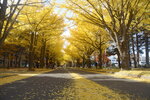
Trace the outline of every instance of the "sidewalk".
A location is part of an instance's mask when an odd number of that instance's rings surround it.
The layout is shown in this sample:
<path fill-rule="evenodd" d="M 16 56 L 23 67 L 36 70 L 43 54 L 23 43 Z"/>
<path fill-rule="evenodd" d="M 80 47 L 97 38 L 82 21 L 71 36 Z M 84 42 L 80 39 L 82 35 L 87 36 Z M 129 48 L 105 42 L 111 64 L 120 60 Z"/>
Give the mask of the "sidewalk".
<path fill-rule="evenodd" d="M 122 71 L 116 72 L 111 76 L 122 78 L 126 78 L 135 80 L 139 81 L 146 82 L 150 83 L 150 71 L 144 71 L 140 70 L 134 71 L 135 70 L 128 71 L 124 70 Z"/>
<path fill-rule="evenodd" d="M 145 82 L 150 83 L 150 69 L 143 69 L 139 70 L 141 69 L 137 70 L 132 69 L 134 70 L 126 70 L 112 69 L 93 69 L 85 68 L 87 69 L 80 68 L 80 70 L 91 72 L 104 74 L 108 74 L 114 77 L 123 78 L 135 80 L 142 82 Z"/>

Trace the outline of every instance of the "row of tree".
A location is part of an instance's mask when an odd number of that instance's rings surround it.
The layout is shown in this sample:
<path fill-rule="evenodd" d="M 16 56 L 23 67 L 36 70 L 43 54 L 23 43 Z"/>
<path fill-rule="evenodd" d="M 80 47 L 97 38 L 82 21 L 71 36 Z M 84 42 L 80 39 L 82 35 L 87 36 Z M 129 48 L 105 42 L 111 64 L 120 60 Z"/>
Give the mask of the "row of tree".
<path fill-rule="evenodd" d="M 42 68 L 47 67 L 54 67 L 55 63 L 59 64 L 62 60 L 62 56 L 63 40 L 61 36 L 64 30 L 65 25 L 62 17 L 57 15 L 54 11 L 54 5 L 48 5 L 48 2 L 44 2 L 39 0 L 27 0 L 23 1 L 19 0 L 2 0 L 3 1 L 0 1 L 1 5 L 0 9 L 1 15 L 2 13 L 0 20 L 0 46 L 1 62 L 3 65 L 3 67 L 20 67 L 22 64 L 21 60 L 25 59 L 24 60 L 25 66 L 28 66 L 30 70 L 34 67 L 38 67 Z"/>
<path fill-rule="evenodd" d="M 83 66 L 87 65 L 87 66 L 91 67 L 91 55 L 96 55 L 94 59 L 99 60 L 98 63 L 100 68 L 108 63 L 108 60 L 106 56 L 116 54 L 118 55 L 118 63 L 121 68 L 128 69 L 131 65 L 133 63 L 135 67 L 139 67 L 139 60 L 141 51 L 145 50 L 146 60 L 146 66 L 149 67 L 149 34 L 150 30 L 149 25 L 150 19 L 149 15 L 150 5 L 149 7 L 150 1 L 148 0 L 97 0 L 66 0 L 66 3 L 62 6 L 75 13 L 71 19 L 74 20 L 76 27 L 70 30 L 72 36 L 68 40 L 71 44 L 65 49 L 66 55 L 65 56 L 65 60 L 68 60 L 75 64 L 82 64 Z M 57 62 L 61 62 L 63 59 L 63 54 L 62 50 L 63 46 L 63 40 L 61 35 L 64 31 L 65 24 L 62 17 L 54 13 L 54 5 L 46 1 L 40 0 L 0 0 L 0 45 L 1 63 L 5 66 L 11 67 L 12 66 L 20 66 L 21 59 L 26 58 L 26 65 L 28 65 L 31 70 L 33 66 L 42 67 L 49 66 L 50 63 L 52 66 Z M 109 47 L 113 47 L 110 51 Z M 113 42 L 114 46 L 111 46 Z"/>
<path fill-rule="evenodd" d="M 77 49 L 80 54 L 76 54 L 76 55 L 80 56 L 83 60 L 84 63 L 84 59 L 86 55 L 88 60 L 90 55 L 94 52 L 93 51 L 97 50 L 99 54 L 99 66 L 101 67 L 103 63 L 103 55 L 106 51 L 106 48 L 108 52 L 108 54 L 117 54 L 118 56 L 118 61 L 120 68 L 129 69 L 131 66 L 132 61 L 134 62 L 134 66 L 137 67 L 139 66 L 139 55 L 141 50 L 140 49 L 144 47 L 145 47 L 146 55 L 146 66 L 149 67 L 149 34 L 150 30 L 149 29 L 150 19 L 149 15 L 150 5 L 149 7 L 150 1 L 148 0 L 114 0 L 67 0 L 67 5 L 63 5 L 67 8 L 75 13 L 73 17 L 74 18 L 70 18 L 76 22 L 77 26 L 76 28 L 72 30 L 72 38 L 69 40 L 72 46 L 73 46 Z M 112 41 L 115 45 L 114 46 L 114 50 L 108 50 L 107 48 L 111 45 Z M 76 58 L 77 57 L 72 54 L 71 54 L 72 59 Z M 74 48 L 70 46 L 69 46 L 68 48 Z M 133 57 L 130 57 L 132 53 Z M 90 50 L 89 52 L 87 51 Z M 71 51 L 66 51 L 69 52 Z"/>

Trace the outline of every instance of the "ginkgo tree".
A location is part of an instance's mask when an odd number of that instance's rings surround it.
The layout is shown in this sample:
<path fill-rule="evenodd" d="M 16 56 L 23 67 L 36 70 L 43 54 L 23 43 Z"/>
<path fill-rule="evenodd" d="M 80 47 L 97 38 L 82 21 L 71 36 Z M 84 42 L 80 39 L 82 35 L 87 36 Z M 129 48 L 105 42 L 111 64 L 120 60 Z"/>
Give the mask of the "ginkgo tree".
<path fill-rule="evenodd" d="M 81 64 L 80 60 L 82 59 L 83 54 L 82 53 L 84 52 L 80 52 L 74 45 L 71 44 L 67 46 L 64 50 L 65 54 L 64 55 L 64 60 L 65 62 L 63 63 L 68 63 L 69 65 L 69 67 L 79 67 Z"/>
<path fill-rule="evenodd" d="M 32 68 L 33 64 L 33 61 L 35 50 L 38 49 L 37 44 L 40 43 L 41 45 L 41 49 L 40 53 L 41 57 L 40 62 L 40 66 L 43 67 L 44 65 L 44 61 L 46 50 L 47 41 L 49 41 L 51 37 L 56 36 L 58 36 L 62 34 L 64 25 L 63 22 L 63 18 L 60 17 L 53 13 L 53 8 L 52 8 L 45 7 L 41 9 L 37 8 L 34 8 L 29 11 L 29 10 L 26 12 L 25 8 L 23 12 L 23 14 L 20 19 L 24 25 L 25 23 L 26 25 L 22 27 L 26 27 L 29 31 L 30 39 L 29 56 L 29 68 Z M 28 6 L 26 9 L 29 9 Z"/>
<path fill-rule="evenodd" d="M 30 70 L 36 65 L 34 64 L 38 62 L 40 66 L 38 67 L 44 67 L 49 64 L 45 64 L 50 61 L 46 61 L 45 63 L 45 59 L 50 59 L 50 55 L 51 57 L 51 59 L 56 59 L 53 61 L 58 62 L 60 62 L 62 59 L 60 55 L 62 55 L 61 48 L 62 50 L 63 41 L 61 41 L 61 35 L 64 30 L 65 25 L 62 16 L 58 16 L 55 12 L 54 14 L 53 6 L 51 5 L 47 7 L 40 3 L 38 3 L 33 6 L 25 6 L 23 10 L 21 11 L 19 16 L 17 18 L 17 23 L 16 23 L 13 25 L 14 29 L 10 31 L 10 33 L 7 38 L 5 43 L 8 44 L 12 44 L 19 45 L 24 48 L 28 59 L 29 68 Z M 39 0 L 35 0 L 34 2 L 39 2 Z M 15 53 L 12 55 L 16 55 Z M 48 54 L 49 56 L 49 57 L 47 56 Z"/>
<path fill-rule="evenodd" d="M 18 19 L 19 20 L 22 25 L 23 23 L 23 28 L 25 28 L 25 30 L 28 30 L 29 37 L 30 41 L 29 50 L 29 68 L 33 66 L 34 55 L 36 50 L 38 49 L 37 45 L 40 44 L 41 48 L 40 53 L 41 57 L 40 62 L 40 66 L 43 67 L 44 65 L 44 57 L 45 57 L 47 41 L 49 41 L 52 36 L 60 36 L 63 31 L 64 24 L 63 23 L 63 18 L 60 17 L 53 12 L 53 6 L 49 7 L 44 7 L 43 5 L 39 5 L 35 7 L 26 7 L 22 10 L 21 14 Z"/>
<path fill-rule="evenodd" d="M 89 60 L 91 55 L 94 51 L 98 51 L 99 55 L 98 54 L 99 62 L 99 67 L 102 68 L 103 60 L 103 54 L 105 53 L 106 49 L 109 45 L 110 40 L 111 40 L 107 32 L 103 29 L 88 23 L 76 20 L 77 26 L 77 28 L 71 30 L 71 36 L 69 40 L 70 40 L 70 43 L 76 47 L 81 52 L 83 52 L 83 55 L 86 55 L 82 57 L 85 58 L 87 58 L 88 62 L 87 63 L 89 68 L 91 64 L 89 62 L 91 61 Z M 79 46 L 80 45 L 82 46 Z M 86 56 L 88 57 L 85 57 Z"/>
<path fill-rule="evenodd" d="M 47 46 L 47 47 L 46 51 L 47 49 L 46 58 L 50 60 L 46 60 L 49 61 L 50 66 L 49 64 L 49 66 L 52 68 L 54 68 L 56 66 L 60 66 L 62 63 L 64 59 L 63 56 L 63 47 L 64 41 L 61 36 L 56 36 L 58 37 L 54 37 L 50 40 L 52 41 L 47 41 L 49 42 Z"/>
<path fill-rule="evenodd" d="M 0 47 L 2 47 L 2 45 L 7 38 L 10 33 L 13 28 L 14 30 L 14 26 L 17 22 L 18 23 L 17 19 L 20 14 L 20 13 L 24 8 L 26 6 L 36 6 L 38 4 L 45 3 L 41 0 L 0 0 Z"/>
<path fill-rule="evenodd" d="M 0 1 L 0 45 L 1 47 L 3 43 L 6 38 L 11 30 L 12 30 L 14 23 L 15 23 L 18 16 L 20 12 L 24 6 L 20 7 L 19 6 L 20 2 L 21 4 L 21 0 L 13 1 L 15 0 L 10 1 L 12 0 L 4 0 Z"/>
<path fill-rule="evenodd" d="M 148 13 L 147 13 L 150 8 L 149 7 L 150 1 L 148 0 L 65 0 L 67 1 L 67 5 L 64 6 L 78 15 L 76 16 L 80 15 L 84 17 L 86 19 L 82 20 L 85 21 L 89 23 L 91 23 L 106 30 L 109 34 L 109 35 L 116 45 L 117 48 L 120 54 L 122 68 L 128 69 L 129 67 L 129 42 L 129 36 L 136 28 L 140 26 L 143 20 Z M 79 20 L 81 20 L 80 17 Z"/>
<path fill-rule="evenodd" d="M 6 50 L 2 53 L 7 55 L 4 55 L 7 60 L 7 57 L 9 58 L 9 54 L 10 55 L 14 56 L 12 60 L 14 61 L 14 65 L 12 63 L 11 65 L 8 63 L 7 67 L 20 67 L 23 59 L 22 60 L 23 55 L 27 55 L 27 49 L 25 48 L 28 48 L 28 41 L 29 41 L 27 37 L 28 33 L 27 35 L 27 29 L 25 32 L 23 29 L 20 28 L 14 29 L 10 31 L 10 33 L 7 38 L 4 44 L 4 45 L 3 49 Z M 6 44 L 7 47 L 8 46 L 9 49 L 7 50 L 12 51 L 16 51 L 14 52 L 9 52 L 5 51 L 8 49 L 4 48 Z M 4 65 L 6 63 L 7 65 L 7 62 L 9 62 L 13 63 L 12 61 L 8 61 L 11 60 L 12 59 L 8 59 L 9 60 L 4 61 Z M 25 66 L 27 65 L 27 61 L 24 62 L 26 62 L 25 65 Z M 13 47 L 15 48 L 11 48 L 11 46 Z"/>

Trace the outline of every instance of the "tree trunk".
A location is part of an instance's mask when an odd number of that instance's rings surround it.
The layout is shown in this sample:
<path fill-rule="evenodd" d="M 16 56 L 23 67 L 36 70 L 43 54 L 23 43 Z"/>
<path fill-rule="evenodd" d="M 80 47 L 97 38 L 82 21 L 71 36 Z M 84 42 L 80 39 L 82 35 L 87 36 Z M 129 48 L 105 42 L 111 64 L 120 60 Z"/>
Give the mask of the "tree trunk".
<path fill-rule="evenodd" d="M 44 65 L 43 64 L 43 44 L 40 51 L 40 67 L 41 69 Z"/>
<path fill-rule="evenodd" d="M 132 39 L 131 37 L 132 41 L 132 47 L 133 55 L 134 67 L 137 68 L 137 65 L 135 52 L 134 39 L 132 34 Z"/>
<path fill-rule="evenodd" d="M 118 52 L 118 62 L 119 68 L 121 68 L 121 64 L 120 55 Z"/>
<path fill-rule="evenodd" d="M 11 59 L 10 55 L 11 56 L 10 52 L 8 55 L 7 67 L 9 70 L 10 67 L 10 63 Z"/>
<path fill-rule="evenodd" d="M 3 61 L 3 67 L 6 67 L 6 54 L 4 52 Z"/>
<path fill-rule="evenodd" d="M 90 68 L 91 68 L 91 64 L 90 55 L 88 55 L 87 63 L 87 67 Z"/>
<path fill-rule="evenodd" d="M 131 60 L 130 51 L 131 53 L 130 46 L 130 38 L 129 36 L 128 46 L 128 50 L 129 62 L 129 67 L 131 67 Z"/>
<path fill-rule="evenodd" d="M 97 57 L 95 53 L 94 55 L 94 63 L 96 70 L 97 68 Z"/>
<path fill-rule="evenodd" d="M 44 68 L 45 64 L 45 58 L 46 46 L 46 41 L 44 39 L 42 42 L 41 52 L 41 56 L 40 59 L 41 57 L 40 63 L 40 67 L 43 68 Z"/>
<path fill-rule="evenodd" d="M 49 68 L 49 52 L 47 50 L 46 57 L 46 68 Z"/>
<path fill-rule="evenodd" d="M 10 66 L 12 69 L 13 65 L 13 54 L 10 54 Z"/>
<path fill-rule="evenodd" d="M 118 58 L 118 65 L 120 69 L 121 67 L 121 63 L 120 54 L 117 48 L 116 51 Z"/>
<path fill-rule="evenodd" d="M 0 10 L 0 39 L 2 35 L 2 33 L 3 27 L 5 19 L 6 15 L 5 17 L 6 13 L 7 5 L 8 0 L 3 0 L 3 2 L 0 6 L 1 7 Z"/>
<path fill-rule="evenodd" d="M 82 61 L 83 59 L 82 63 L 82 67 L 85 68 L 85 57 L 82 57 Z"/>
<path fill-rule="evenodd" d="M 136 34 L 136 39 L 137 43 L 136 41 L 137 54 L 137 67 L 139 67 L 139 43 L 138 34 Z"/>
<path fill-rule="evenodd" d="M 130 66 L 129 59 L 129 45 L 128 40 L 129 42 L 129 38 L 127 35 L 126 38 L 122 43 L 120 47 L 121 47 L 121 54 L 120 52 L 121 56 L 121 68 L 125 69 L 129 69 L 129 64 Z"/>
<path fill-rule="evenodd" d="M 80 65 L 80 59 L 77 59 L 77 60 L 76 64 L 77 62 L 76 67 L 80 67 L 81 63 Z"/>
<path fill-rule="evenodd" d="M 101 70 L 102 68 L 102 50 L 100 48 L 99 53 L 99 64 L 98 65 Z"/>
<path fill-rule="evenodd" d="M 20 54 L 18 58 L 18 67 L 21 67 L 21 63 L 22 55 Z"/>
<path fill-rule="evenodd" d="M 31 33 L 31 38 L 29 52 L 29 70 L 32 70 L 33 66 L 33 56 L 34 58 L 33 54 L 34 56 L 33 51 L 34 39 L 34 32 Z"/>
<path fill-rule="evenodd" d="M 149 67 L 149 40 L 148 33 L 145 33 L 145 46 L 146 58 L 146 67 Z"/>
<path fill-rule="evenodd" d="M 17 67 L 18 67 L 18 63 L 17 65 L 18 61 L 18 55 L 16 53 L 15 58 L 15 62 L 14 66 Z"/>
<path fill-rule="evenodd" d="M 100 44 L 99 51 L 99 68 L 102 69 L 102 58 L 103 60 L 102 51 L 102 39 L 101 34 L 99 40 L 100 38 L 100 42 L 99 46 Z"/>

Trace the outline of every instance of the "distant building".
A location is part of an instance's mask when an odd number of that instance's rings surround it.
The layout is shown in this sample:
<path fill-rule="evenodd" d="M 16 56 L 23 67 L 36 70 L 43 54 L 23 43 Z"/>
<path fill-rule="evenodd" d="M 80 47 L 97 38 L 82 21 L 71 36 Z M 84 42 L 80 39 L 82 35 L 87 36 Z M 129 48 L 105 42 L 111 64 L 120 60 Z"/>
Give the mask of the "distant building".
<path fill-rule="evenodd" d="M 112 55 L 108 57 L 110 60 L 110 62 L 111 66 L 118 67 L 118 58 L 117 53 L 116 55 Z"/>

